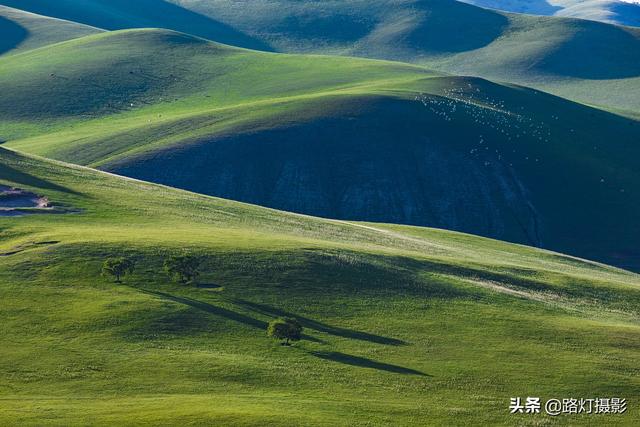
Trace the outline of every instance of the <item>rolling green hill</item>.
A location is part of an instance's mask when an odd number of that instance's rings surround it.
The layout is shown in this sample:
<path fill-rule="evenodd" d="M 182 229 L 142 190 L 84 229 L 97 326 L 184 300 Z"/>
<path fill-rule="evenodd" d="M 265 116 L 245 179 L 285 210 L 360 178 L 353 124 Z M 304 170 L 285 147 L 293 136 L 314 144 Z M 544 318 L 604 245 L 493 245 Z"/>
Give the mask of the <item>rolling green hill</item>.
<path fill-rule="evenodd" d="M 362 0 L 327 2 L 288 0 L 251 0 L 242 2 L 181 0 L 177 1 L 153 0 L 135 1 L 93 0 L 89 1 L 65 0 L 53 2 L 42 0 L 0 0 L 2 4 L 111 29 L 138 27 L 164 27 L 238 46 L 283 52 L 340 54 L 412 62 L 455 74 L 471 75 L 529 86 L 575 100 L 617 110 L 640 111 L 640 30 L 578 19 L 517 15 L 480 8 L 451 0 L 412 0 L 408 1 Z"/>
<path fill-rule="evenodd" d="M 73 22 L 41 16 L 4 6 L 0 6 L 0 55 L 14 53 L 84 36 L 102 31 L 96 28 Z"/>
<path fill-rule="evenodd" d="M 630 408 L 637 407 L 640 287 L 637 275 L 558 254 L 456 233 L 422 228 L 322 220 L 189 193 L 0 149 L 0 183 L 47 197 L 53 208 L 73 209 L 75 214 L 42 213 L 0 219 L 0 293 L 2 297 L 0 335 L 0 422 L 4 425 L 293 425 L 401 425 L 450 424 L 489 425 L 536 422 L 559 425 L 589 422 L 591 418 L 508 415 L 509 397 L 539 395 L 544 399 L 567 396 L 626 397 Z M 160 271 L 164 255 L 187 250 L 204 258 L 203 273 L 197 286 L 171 285 Z M 280 315 L 295 315 L 305 326 L 305 338 L 292 347 L 284 347 L 264 336 L 265 322 Z M 98 275 L 104 258 L 122 254 L 136 260 L 136 271 L 119 286 Z M 637 411 L 629 410 L 623 415 L 599 415 L 598 420 L 610 426 L 640 423 Z"/>
<path fill-rule="evenodd" d="M 212 195 L 326 217 L 435 226 L 543 247 L 634 269 L 640 266 L 638 247 L 640 197 L 635 190 L 640 179 L 638 167 L 640 124 L 633 120 L 520 87 L 499 85 L 480 79 L 445 76 L 406 64 L 346 58 L 273 54 L 232 48 L 167 30 L 137 30 L 100 34 L 17 55 L 0 61 L 0 135 L 7 147 Z"/>
<path fill-rule="evenodd" d="M 536 425 L 639 426 L 640 275 L 640 201 L 640 30 L 592 22 L 501 13 L 447 0 L 364 1 L 224 0 L 0 0 L 0 18 L 0 421 L 0 426 L 136 425 L 313 426 Z M 574 415 L 508 414 L 511 397 L 624 398 L 629 404 L 625 414 Z M 166 258 L 184 252 L 199 257 L 201 274 L 194 284 L 174 284 L 162 270 Z M 287 347 L 266 336 L 267 322 L 279 317 L 295 317 L 305 329 L 301 341 Z M 136 267 L 120 284 L 100 274 L 107 257 L 129 258 Z"/>
<path fill-rule="evenodd" d="M 192 34 L 223 43 L 232 44 L 254 49 L 269 50 L 268 46 L 261 41 L 248 36 L 224 23 L 164 0 L 137 0 L 133 1 L 125 0 L 58 0 L 54 2 L 34 0 L 22 0 L 16 1 L 8 0 L 1 3 L 6 5 L 44 15 L 87 24 L 95 27 L 111 30 L 152 27 L 165 28 Z"/>

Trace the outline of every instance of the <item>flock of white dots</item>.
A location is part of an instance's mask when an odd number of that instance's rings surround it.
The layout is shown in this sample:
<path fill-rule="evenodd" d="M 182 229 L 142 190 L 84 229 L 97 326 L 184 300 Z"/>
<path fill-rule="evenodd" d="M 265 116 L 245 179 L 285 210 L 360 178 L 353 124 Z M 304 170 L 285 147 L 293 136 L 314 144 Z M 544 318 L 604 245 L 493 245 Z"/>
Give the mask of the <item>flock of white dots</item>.
<path fill-rule="evenodd" d="M 508 154 L 492 147 L 488 140 L 482 134 L 478 136 L 477 145 L 469 150 L 469 154 L 482 160 L 485 166 L 490 166 L 491 162 L 487 160 L 487 155 L 491 154 L 495 160 L 513 166 L 513 162 L 506 162 L 506 157 L 537 163 L 541 161 L 539 157 L 523 152 L 519 153 L 516 143 L 520 140 L 524 139 L 536 141 L 542 143 L 548 143 L 552 141 L 552 133 L 551 126 L 537 118 L 528 117 L 523 106 L 511 109 L 507 108 L 503 100 L 496 101 L 483 94 L 480 88 L 467 83 L 467 87 L 445 88 L 442 95 L 438 95 L 419 93 L 414 100 L 421 103 L 437 117 L 447 122 L 451 122 L 457 119 L 471 120 L 476 124 L 503 135 L 506 140 L 513 142 Z M 551 122 L 560 121 L 560 116 L 552 113 L 549 117 Z M 600 183 L 605 184 L 605 179 L 601 178 Z M 569 133 L 575 133 L 574 129 L 570 128 Z M 619 191 L 625 193 L 624 188 Z M 599 148 L 594 146 L 594 151 Z"/>

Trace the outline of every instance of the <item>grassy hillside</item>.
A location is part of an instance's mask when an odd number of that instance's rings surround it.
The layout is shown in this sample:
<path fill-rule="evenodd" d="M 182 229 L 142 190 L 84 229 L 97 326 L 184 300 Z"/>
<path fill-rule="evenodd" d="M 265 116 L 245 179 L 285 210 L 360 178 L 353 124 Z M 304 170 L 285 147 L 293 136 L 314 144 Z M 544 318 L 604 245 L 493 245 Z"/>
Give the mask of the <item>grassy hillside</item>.
<path fill-rule="evenodd" d="M 335 90 L 370 91 L 381 85 L 390 88 L 439 74 L 414 66 L 405 64 L 334 57 L 293 56 L 260 53 L 213 43 L 188 35 L 165 30 L 132 30 L 103 33 L 3 59 L 0 79 L 4 95 L 0 101 L 0 110 L 10 127 L 4 127 L 2 137 L 9 139 L 50 131 L 74 123 L 82 123 L 118 113 L 139 116 L 138 126 L 146 126 L 149 112 L 187 113 L 251 102 L 273 102 L 275 98 L 305 97 L 317 92 L 327 93 Z M 164 117 L 156 114 L 153 123 L 162 122 Z"/>
<path fill-rule="evenodd" d="M 205 16 L 165 0 L 138 0 L 134 1 L 124 0 L 58 0 L 54 2 L 34 0 L 8 0 L 1 3 L 6 5 L 40 14 L 83 23 L 96 27 L 111 30 L 154 27 L 171 29 L 192 34 L 223 43 L 232 44 L 254 49 L 269 50 L 269 46 L 257 39 L 251 37 L 214 18 Z"/>
<path fill-rule="evenodd" d="M 30 13 L 4 6 L 0 6 L 0 46 L 0 55 L 8 53 L 14 53 L 84 36 L 102 31 L 82 24 L 51 18 Z"/>
<path fill-rule="evenodd" d="M 74 207 L 78 213 L 0 218 L 1 355 L 0 418 L 2 425 L 136 424 L 315 425 L 387 425 L 541 423 L 560 425 L 590 422 L 591 418 L 508 416 L 509 397 L 535 394 L 545 398 L 571 396 L 629 398 L 629 408 L 637 407 L 640 288 L 637 275 L 548 252 L 450 232 L 418 228 L 322 220 L 206 197 L 0 150 L 0 185 L 15 186 L 47 197 L 54 206 Z M 171 284 L 160 272 L 163 256 L 186 250 L 204 257 L 204 273 L 196 287 Z M 304 340 L 289 349 L 265 337 L 264 323 L 282 314 L 297 316 L 306 328 Z M 136 259 L 136 271 L 119 286 L 98 275 L 104 257 L 122 254 Z M 610 425 L 633 425 L 639 422 L 637 410 L 621 415 L 601 415 L 597 419 Z"/>
<path fill-rule="evenodd" d="M 640 126 L 639 122 L 519 87 L 497 85 L 483 80 L 443 76 L 411 65 L 335 57 L 297 56 L 263 53 L 231 48 L 174 32 L 141 30 L 101 34 L 18 55 L 1 61 L 0 136 L 8 147 L 204 193 L 283 209 L 327 217 L 436 226 L 549 248 L 630 268 L 640 267 L 637 188 Z"/>
<path fill-rule="evenodd" d="M 163 27 L 179 30 L 237 46 L 284 52 L 341 54 L 413 62 L 456 74 L 471 75 L 526 85 L 579 101 L 619 110 L 640 111 L 640 30 L 575 19 L 518 15 L 484 9 L 451 0 L 414 0 L 398 2 L 362 0 L 327 2 L 288 0 L 252 0 L 241 2 L 183 0 L 179 1 L 147 0 L 142 2 L 94 0 L 81 2 L 70 0 L 51 2 L 43 0 L 0 0 L 2 4 L 111 29 L 138 27 Z"/>

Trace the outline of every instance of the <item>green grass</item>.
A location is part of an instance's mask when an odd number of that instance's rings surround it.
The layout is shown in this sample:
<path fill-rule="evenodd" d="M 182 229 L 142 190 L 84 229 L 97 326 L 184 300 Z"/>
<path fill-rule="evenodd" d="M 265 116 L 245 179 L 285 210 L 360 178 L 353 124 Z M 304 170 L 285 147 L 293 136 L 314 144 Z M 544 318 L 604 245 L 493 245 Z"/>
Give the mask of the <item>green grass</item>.
<path fill-rule="evenodd" d="M 183 114 L 201 113 L 217 109 L 261 102 L 274 103 L 292 98 L 328 94 L 339 90 L 346 93 L 366 93 L 380 86 L 388 90 L 438 74 L 413 65 L 388 62 L 335 57 L 294 56 L 259 53 L 208 42 L 188 35 L 162 30 L 135 30 L 100 34 L 63 43 L 4 59 L 0 83 L 5 94 L 2 99 L 3 137 L 7 139 L 50 131 L 60 127 L 68 128 L 76 123 L 104 126 L 102 118 L 117 114 L 138 127 L 147 126 L 150 118 L 154 125 Z M 122 127 L 124 123 L 121 119 L 115 126 Z M 92 118 L 100 119 L 99 123 L 91 123 Z"/>
<path fill-rule="evenodd" d="M 630 409 L 625 416 L 606 416 L 607 425 L 637 425 L 637 351 L 640 344 L 638 275 L 557 254 L 441 230 L 321 220 L 203 196 L 0 150 L 1 184 L 17 186 L 48 196 L 54 205 L 81 209 L 81 213 L 62 215 L 34 215 L 0 219 L 0 252 L 18 252 L 0 257 L 1 329 L 0 371 L 2 376 L 0 415 L 2 425 L 176 425 L 375 425 L 476 424 L 573 425 L 590 422 L 591 418 L 512 417 L 506 414 L 509 396 L 571 397 L 621 396 L 629 399 Z M 186 249 L 206 258 L 199 286 L 179 286 L 168 282 L 161 272 L 163 255 Z M 265 337 L 264 325 L 271 319 L 284 314 L 300 318 L 307 337 L 292 348 L 283 347 Z M 118 286 L 98 276 L 104 258 L 122 254 L 137 259 L 136 273 Z"/>
<path fill-rule="evenodd" d="M 537 245 L 630 268 L 638 268 L 638 194 L 634 191 L 640 179 L 633 162 L 640 154 L 636 142 L 640 134 L 638 121 L 515 86 L 499 85 L 478 79 L 446 76 L 416 66 L 399 63 L 328 56 L 273 54 L 237 49 L 166 30 L 129 30 L 95 35 L 16 55 L 0 60 L 0 137 L 7 147 L 195 191 L 320 216 L 439 226 L 531 245 Z M 285 165 L 297 169 L 295 182 L 283 184 Z M 300 187 L 300 197 L 280 197 L 276 191 Z M 338 199 L 333 194 L 355 192 L 355 197 Z M 307 200 L 304 192 L 315 192 L 317 199 Z M 246 158 L 265 159 L 258 167 Z M 242 184 L 221 187 L 221 183 L 235 181 Z M 413 206 L 407 215 L 405 199 Z M 358 193 L 367 201 L 358 205 Z M 371 186 L 378 192 L 366 193 Z"/>
<path fill-rule="evenodd" d="M 251 190 L 268 181 L 282 163 L 306 165 L 295 181 L 306 175 L 335 192 L 360 179 L 376 188 L 413 191 L 416 180 L 446 190 L 438 199 L 424 201 L 429 210 L 488 191 L 516 195 L 514 200 L 491 195 L 476 204 L 497 208 L 467 217 L 498 219 L 511 240 L 526 241 L 532 237 L 520 221 L 534 205 L 544 246 L 632 267 L 638 267 L 638 137 L 637 115 L 620 116 L 516 86 L 444 75 L 414 65 L 340 57 L 260 53 L 226 46 L 162 29 L 97 34 L 29 51 L 41 43 L 78 37 L 70 25 L 0 8 L 0 32 L 12 35 L 0 43 L 0 98 L 0 142 L 12 150 L 0 148 L 0 185 L 16 186 L 49 198 L 58 213 L 26 209 L 21 217 L 0 217 L 0 425 L 345 425 L 639 425 L 640 279 L 634 273 L 565 255 L 439 229 L 321 219 L 201 195 L 34 156 L 40 155 L 207 192 L 225 166 Z M 207 37 L 265 49 L 379 56 L 529 83 L 579 99 L 621 109 L 636 109 L 637 31 L 596 24 L 498 14 L 448 2 L 425 1 L 388 8 L 391 2 L 332 2 L 309 9 L 310 2 L 262 2 L 261 13 L 251 13 L 257 2 L 243 2 L 244 28 L 226 2 L 201 2 L 203 16 L 156 1 L 24 2 L 19 5 L 99 20 L 107 28 L 159 24 L 187 26 Z M 553 398 L 623 397 L 630 402 L 626 415 L 580 417 L 508 416 L 510 396 Z M 204 258 L 203 273 L 197 285 L 179 286 L 161 274 L 164 257 L 186 250 Z M 290 348 L 266 338 L 266 322 L 281 316 L 297 317 L 305 327 L 305 338 Z M 125 255 L 137 261 L 135 273 L 117 285 L 99 275 L 104 258 Z M 248 157 L 261 160 L 261 173 L 252 181 Z M 607 58 L 601 46 L 620 48 Z M 588 44 L 595 53 L 590 58 L 580 50 Z"/>
<path fill-rule="evenodd" d="M 431 0 L 392 2 L 384 0 L 355 0 L 336 2 L 285 0 L 247 0 L 239 8 L 234 2 L 183 0 L 148 0 L 133 2 L 122 0 L 61 1 L 31 0 L 1 0 L 0 3 L 48 15 L 69 19 L 112 30 L 129 28 L 160 27 L 190 33 L 216 41 L 243 47 L 289 53 L 317 53 L 356 56 L 410 62 L 461 75 L 470 75 L 525 85 L 578 101 L 607 108 L 631 112 L 640 110 L 640 70 L 637 59 L 640 53 L 640 30 L 579 19 L 520 15 L 484 9 L 450 0 Z"/>

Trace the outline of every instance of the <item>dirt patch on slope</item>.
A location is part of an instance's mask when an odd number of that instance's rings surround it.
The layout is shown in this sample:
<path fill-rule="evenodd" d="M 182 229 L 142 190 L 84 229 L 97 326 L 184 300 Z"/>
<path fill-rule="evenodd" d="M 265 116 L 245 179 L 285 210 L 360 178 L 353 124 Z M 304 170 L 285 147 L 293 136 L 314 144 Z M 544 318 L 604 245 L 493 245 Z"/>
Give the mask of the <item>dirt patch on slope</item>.
<path fill-rule="evenodd" d="M 0 185 L 0 216 L 17 216 L 36 213 L 50 212 L 54 212 L 55 210 L 48 198 L 22 189 Z"/>

